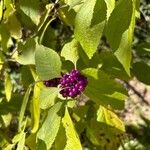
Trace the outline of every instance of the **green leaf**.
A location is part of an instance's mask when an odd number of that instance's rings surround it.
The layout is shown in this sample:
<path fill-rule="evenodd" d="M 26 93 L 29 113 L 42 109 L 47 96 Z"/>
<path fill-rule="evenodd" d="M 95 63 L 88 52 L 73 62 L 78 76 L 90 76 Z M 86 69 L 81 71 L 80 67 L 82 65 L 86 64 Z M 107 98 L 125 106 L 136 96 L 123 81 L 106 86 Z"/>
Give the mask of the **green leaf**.
<path fill-rule="evenodd" d="M 115 6 L 115 0 L 105 0 L 105 2 L 107 6 L 107 20 L 108 20 Z"/>
<path fill-rule="evenodd" d="M 60 0 L 62 1 L 66 4 L 69 5 L 70 8 L 75 7 L 75 6 L 80 4 L 84 2 L 86 0 Z"/>
<path fill-rule="evenodd" d="M 26 108 L 28 101 L 31 90 L 31 86 L 30 85 L 26 92 L 24 96 L 21 108 L 19 116 L 19 131 L 21 131 L 22 125 L 23 120 Z"/>
<path fill-rule="evenodd" d="M 19 142 L 18 141 L 17 150 L 24 150 L 25 141 L 25 137 L 26 135 L 27 134 L 23 133 L 21 138 Z"/>
<path fill-rule="evenodd" d="M 51 26 L 52 25 L 49 25 L 46 30 L 43 36 L 43 39 L 40 39 L 43 41 L 41 41 L 43 46 L 48 47 L 54 49 L 58 48 L 57 47 L 57 37 L 55 31 Z M 48 39 L 50 40 L 47 40 Z"/>
<path fill-rule="evenodd" d="M 59 11 L 57 12 L 59 12 L 59 16 L 61 20 L 65 23 L 70 26 L 74 26 L 75 22 L 75 18 L 76 14 L 77 13 L 84 2 L 85 1 L 87 0 L 59 0 L 61 1 L 61 5 L 65 5 L 67 7 L 60 7 Z"/>
<path fill-rule="evenodd" d="M 42 44 L 43 43 L 43 39 L 48 27 L 49 27 L 50 23 L 56 19 L 53 17 L 50 19 L 48 19 L 48 20 L 45 24 L 42 31 L 40 36 L 39 39 L 39 44 Z"/>
<path fill-rule="evenodd" d="M 12 113 L 15 112 L 19 112 L 20 111 L 20 107 L 22 103 L 22 98 L 23 100 L 22 95 L 17 94 L 19 95 L 14 94 L 11 96 L 11 100 L 8 102 L 4 100 L 0 103 L 0 112 L 1 116 L 3 114 L 8 114 L 8 112 Z"/>
<path fill-rule="evenodd" d="M 7 9 L 4 11 L 4 20 L 6 20 L 12 12 L 13 10 L 14 12 L 13 4 L 11 0 L 3 0 L 4 2 L 5 7 L 3 7 Z"/>
<path fill-rule="evenodd" d="M 0 72 L 3 67 L 4 61 L 5 61 L 4 56 L 2 51 L 0 51 Z"/>
<path fill-rule="evenodd" d="M 30 68 L 30 66 L 24 65 L 26 66 L 22 66 L 21 71 L 21 81 L 25 88 L 26 87 L 27 89 L 28 86 L 34 82 L 34 81 Z"/>
<path fill-rule="evenodd" d="M 134 30 L 135 24 L 135 3 L 133 0 L 133 8 L 131 21 L 129 27 L 123 34 L 118 48 L 115 52 L 116 53 L 114 53 L 117 58 L 123 66 L 125 70 L 128 74 L 130 77 L 130 70 L 131 56 L 132 58 L 131 51 L 132 43 Z"/>
<path fill-rule="evenodd" d="M 16 12 L 14 12 L 10 14 L 6 23 L 5 24 L 7 29 L 10 33 L 11 36 L 16 39 L 20 39 L 22 36 L 22 28 L 20 23 L 16 16 Z"/>
<path fill-rule="evenodd" d="M 5 147 L 4 145 L 5 148 L 2 150 L 12 150 L 13 149 L 15 145 L 14 144 L 10 144 Z"/>
<path fill-rule="evenodd" d="M 131 53 L 131 43 L 132 45 L 131 33 L 129 33 L 130 31 L 128 30 L 124 33 L 123 33 L 121 41 L 119 47 L 115 52 L 116 53 L 114 53 L 117 58 L 123 66 L 128 75 L 130 76 L 130 65 L 132 56 Z"/>
<path fill-rule="evenodd" d="M 137 79 L 142 82 L 146 84 L 150 85 L 150 66 L 148 66 L 145 62 L 142 61 L 134 63 L 132 67 L 132 71 L 134 75 L 134 77 L 135 75 Z"/>
<path fill-rule="evenodd" d="M 13 143 L 15 144 L 19 142 L 23 136 L 24 132 L 23 131 L 17 134 L 13 137 L 12 142 Z"/>
<path fill-rule="evenodd" d="M 0 5 L 0 22 L 2 20 L 3 14 L 3 10 L 4 4 L 3 0 L 1 0 Z"/>
<path fill-rule="evenodd" d="M 53 50 L 49 48 L 45 47 L 41 45 L 38 45 L 36 49 L 35 57 L 36 69 L 39 76 L 42 80 L 47 80 L 52 79 L 58 77 L 60 77 L 61 67 L 61 63 L 59 55 Z"/>
<path fill-rule="evenodd" d="M 66 143 L 67 139 L 66 141 L 65 130 L 65 129 L 62 124 L 61 122 L 60 126 L 57 136 L 55 140 L 54 147 L 55 150 L 64 150 Z"/>
<path fill-rule="evenodd" d="M 66 24 L 70 26 L 74 26 L 75 19 L 76 13 L 73 9 L 69 9 L 69 7 L 61 7 L 63 8 L 59 9 L 59 16 L 62 21 Z"/>
<path fill-rule="evenodd" d="M 150 55 L 150 42 L 145 42 L 138 44 L 136 47 L 136 53 L 141 57 L 146 55 Z"/>
<path fill-rule="evenodd" d="M 7 48 L 9 47 L 9 42 L 11 41 L 10 38 L 10 34 L 8 30 L 7 30 L 5 25 L 2 23 L 0 24 L 0 28 L 1 42 L 1 47 L 2 47 L 4 52 L 7 52 Z"/>
<path fill-rule="evenodd" d="M 78 136 L 73 125 L 73 123 L 68 112 L 68 110 L 66 106 L 65 115 L 62 120 L 63 125 L 65 129 L 67 141 L 66 145 L 64 149 L 65 150 L 82 150 L 82 147 Z"/>
<path fill-rule="evenodd" d="M 140 18 L 140 0 L 134 0 L 136 8 L 135 15 L 139 20 Z"/>
<path fill-rule="evenodd" d="M 118 129 L 121 131 L 125 132 L 125 127 L 123 122 L 121 122 L 123 121 L 119 119 L 117 115 L 113 112 L 109 110 L 102 106 L 99 106 L 99 108 L 97 112 L 97 121 L 99 122 L 106 123 L 108 125 Z"/>
<path fill-rule="evenodd" d="M 65 60 L 69 60 L 74 63 L 75 67 L 77 62 L 78 61 L 79 57 L 79 56 L 78 52 L 80 48 L 80 47 L 79 43 L 74 39 L 70 42 L 65 44 L 61 52 L 61 56 L 65 58 Z"/>
<path fill-rule="evenodd" d="M 36 134 L 31 134 L 26 138 L 25 143 L 31 150 L 35 150 L 36 144 Z M 43 148 L 42 150 L 44 150 Z"/>
<path fill-rule="evenodd" d="M 13 87 L 11 81 L 10 75 L 8 74 L 6 74 L 5 77 L 5 91 L 7 102 L 8 100 L 8 103 L 11 98 L 12 91 Z"/>
<path fill-rule="evenodd" d="M 118 2 L 118 3 L 111 14 L 111 15 L 108 21 L 106 29 L 106 37 L 111 47 L 114 51 L 118 49 L 122 36 L 122 35 L 128 28 L 130 24 L 132 15 L 132 0 L 122 0 Z"/>
<path fill-rule="evenodd" d="M 100 41 L 105 24 L 106 16 L 106 5 L 104 1 L 105 0 L 87 0 L 82 6 L 78 13 L 77 13 L 75 21 L 75 37 L 80 43 L 88 57 L 91 58 L 96 51 Z"/>
<path fill-rule="evenodd" d="M 22 44 L 21 42 L 17 44 L 19 45 L 18 46 L 17 50 L 18 52 L 17 56 L 15 55 L 12 57 L 15 58 L 17 62 L 24 65 L 35 64 L 35 55 L 36 43 L 34 39 L 31 38 L 27 40 L 26 43 Z"/>
<path fill-rule="evenodd" d="M 123 109 L 124 107 L 124 102 L 127 97 L 127 96 L 119 92 L 115 92 L 114 90 L 113 94 L 104 94 L 100 95 L 99 100 L 101 100 L 101 102 L 97 102 L 97 103 L 102 104 L 105 106 L 108 106 L 109 105 L 115 109 Z M 96 98 L 95 99 L 96 101 Z"/>
<path fill-rule="evenodd" d="M 121 64 L 115 56 L 112 51 L 103 51 L 100 53 L 95 53 L 95 54 L 91 60 L 90 61 L 90 67 L 96 68 L 100 68 L 98 67 L 101 66 L 100 69 L 104 71 L 104 72 L 108 74 L 113 78 L 118 78 L 124 80 L 129 80 L 129 77 Z"/>
<path fill-rule="evenodd" d="M 43 88 L 41 91 L 40 96 L 39 100 L 40 98 L 40 108 L 42 109 L 46 109 L 54 105 L 55 101 L 55 99 L 56 99 L 59 92 L 59 89 L 54 87 L 49 87 L 51 88 Z"/>
<path fill-rule="evenodd" d="M 33 120 L 31 133 L 36 133 L 36 131 L 37 131 L 39 127 L 40 117 L 40 111 L 39 98 L 40 92 L 42 85 L 42 83 L 38 83 L 36 84 L 35 84 L 33 93 L 32 104 L 31 102 L 32 106 L 32 120 Z"/>
<path fill-rule="evenodd" d="M 48 112 L 48 114 L 43 124 L 42 123 L 42 127 L 39 130 L 37 134 L 37 138 L 39 139 L 38 142 L 42 141 L 40 145 L 39 143 L 37 148 L 40 147 L 41 144 L 43 145 L 45 142 L 47 150 L 50 149 L 57 135 L 59 129 L 61 117 L 58 115 L 58 111 L 59 111 L 62 105 L 62 103 L 58 102 L 60 103 L 56 103 Z"/>
<path fill-rule="evenodd" d="M 116 150 L 118 149 L 118 143 L 120 143 L 120 139 L 118 137 L 122 135 L 124 132 L 121 131 L 114 127 L 110 126 L 105 123 L 101 123 L 96 121 L 96 118 L 90 118 L 92 119 L 88 122 L 87 127 L 87 136 L 92 143 L 97 146 L 101 146 L 100 147 L 99 149 Z"/>
<path fill-rule="evenodd" d="M 40 1 L 38 0 L 29 1 L 31 0 L 20 0 L 19 3 L 20 8 L 23 12 L 23 13 L 29 17 L 33 22 L 34 23 L 37 25 L 39 24 L 41 15 L 40 14 Z"/>
<path fill-rule="evenodd" d="M 48 150 L 46 145 L 44 141 L 40 139 L 38 139 L 37 148 L 35 149 L 40 150 Z"/>
<path fill-rule="evenodd" d="M 8 127 L 10 124 L 12 120 L 12 114 L 10 113 L 8 113 L 4 115 L 1 115 L 1 120 L 3 121 L 3 125 L 4 127 Z"/>
<path fill-rule="evenodd" d="M 85 90 L 84 93 L 93 101 L 98 104 L 100 104 L 106 106 L 110 105 L 111 106 L 116 109 L 122 109 L 124 105 L 123 97 L 124 98 L 126 98 L 125 94 L 124 96 L 125 91 L 121 85 L 120 85 L 113 79 L 111 79 L 111 77 L 105 73 L 103 71 L 92 68 L 89 68 L 82 71 L 87 78 L 88 80 L 88 85 Z"/>
<path fill-rule="evenodd" d="M 33 123 L 31 132 L 33 133 L 37 133 L 35 132 L 37 131 L 39 127 L 40 115 L 39 101 L 39 99 L 38 99 L 34 97 L 33 96 L 32 103 L 32 112 L 33 118 L 32 116 Z"/>

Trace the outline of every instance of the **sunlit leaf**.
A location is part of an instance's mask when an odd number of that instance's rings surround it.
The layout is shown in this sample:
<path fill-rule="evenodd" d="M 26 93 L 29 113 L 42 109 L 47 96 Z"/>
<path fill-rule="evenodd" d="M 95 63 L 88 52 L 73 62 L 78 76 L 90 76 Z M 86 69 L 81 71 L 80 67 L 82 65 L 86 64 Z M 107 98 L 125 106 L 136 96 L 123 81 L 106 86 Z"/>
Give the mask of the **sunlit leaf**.
<path fill-rule="evenodd" d="M 125 127 L 123 121 L 120 119 L 118 117 L 115 113 L 109 110 L 102 106 L 99 106 L 99 108 L 97 112 L 97 121 L 99 122 L 106 123 L 106 124 L 118 129 L 121 131 L 125 132 Z"/>
<path fill-rule="evenodd" d="M 47 80 L 52 79 L 58 77 L 60 77 L 61 67 L 61 63 L 59 55 L 53 50 L 49 48 L 45 47 L 41 45 L 38 45 L 36 49 L 35 58 L 35 60 L 37 72 L 39 76 L 42 80 Z"/>
<path fill-rule="evenodd" d="M 80 50 L 80 46 L 78 42 L 74 39 L 70 42 L 65 44 L 61 52 L 61 56 L 65 58 L 67 60 L 69 60 L 75 64 L 76 67 L 77 60 L 78 62 L 79 56 L 78 51 Z"/>
<path fill-rule="evenodd" d="M 39 99 L 40 91 L 42 86 L 41 83 L 37 83 L 34 87 L 33 95 L 32 102 L 32 121 L 33 119 L 32 128 L 31 132 L 33 133 L 37 133 L 35 132 L 37 131 L 39 127 L 40 117 L 40 112 Z"/>
<path fill-rule="evenodd" d="M 105 0 L 105 2 L 107 6 L 107 21 L 110 16 L 115 6 L 115 0 Z"/>
<path fill-rule="evenodd" d="M 40 101 L 40 108 L 42 109 L 46 109 L 54 105 L 55 101 L 55 99 L 56 99 L 59 92 L 59 89 L 55 87 L 51 87 L 49 88 L 43 88 L 41 91 L 39 99 Z"/>
<path fill-rule="evenodd" d="M 132 1 L 130 0 L 122 0 L 118 2 L 118 3 L 111 14 L 111 15 L 108 21 L 106 29 L 106 36 L 109 43 L 111 47 L 114 51 L 118 48 L 122 37 L 122 35 L 128 28 L 130 24 L 132 15 Z"/>
<path fill-rule="evenodd" d="M 57 135 L 59 129 L 61 117 L 58 115 L 58 111 L 59 111 L 62 105 L 62 103 L 58 102 L 60 103 L 57 103 L 49 109 L 48 114 L 43 124 L 42 125 L 42 126 L 39 130 L 37 134 L 38 141 L 37 148 L 41 147 L 41 144 L 46 146 L 47 150 L 50 149 Z"/>
<path fill-rule="evenodd" d="M 100 41 L 105 24 L 106 16 L 106 5 L 104 1 L 105 0 L 87 0 L 82 6 L 78 13 L 77 13 L 75 21 L 75 38 L 79 41 L 88 57 L 91 58 L 96 51 Z M 100 17 L 97 17 L 98 16 Z"/>
<path fill-rule="evenodd" d="M 31 38 L 32 39 L 28 39 L 24 44 L 20 43 L 19 42 L 17 50 L 18 52 L 16 57 L 14 56 L 17 62 L 19 62 L 21 64 L 26 65 L 31 64 L 35 64 L 35 51 L 36 45 L 35 40 Z"/>
<path fill-rule="evenodd" d="M 55 140 L 54 147 L 55 150 L 64 150 L 66 143 L 67 139 L 66 141 L 65 130 L 65 129 L 62 124 L 61 122 L 58 133 Z"/>
<path fill-rule="evenodd" d="M 129 27 L 123 34 L 120 42 L 119 45 L 118 49 L 114 52 L 116 53 L 114 53 L 117 58 L 123 66 L 125 70 L 128 74 L 129 76 L 130 74 L 130 66 L 132 57 L 131 52 L 132 43 L 134 30 L 135 24 L 135 4 L 133 0 L 132 14 L 131 19 L 129 26 Z"/>
<path fill-rule="evenodd" d="M 16 16 L 16 14 L 14 11 L 13 14 L 12 12 L 10 16 L 9 14 L 8 20 L 5 24 L 7 29 L 10 33 L 11 36 L 16 39 L 20 39 L 22 36 L 22 28 L 20 23 Z"/>
<path fill-rule="evenodd" d="M 0 21 L 1 21 L 3 14 L 3 10 L 4 4 L 3 0 L 0 2 Z"/>
<path fill-rule="evenodd" d="M 18 141 L 17 150 L 24 150 L 25 141 L 25 137 L 26 135 L 27 134 L 23 133 L 21 138 L 19 142 Z"/>
<path fill-rule="evenodd" d="M 9 101 L 11 98 L 13 86 L 12 85 L 11 79 L 9 74 L 6 74 L 5 77 L 5 92 L 7 101 Z"/>
<path fill-rule="evenodd" d="M 34 1 L 26 0 L 20 0 L 19 3 L 20 8 L 23 12 L 25 14 L 37 25 L 39 24 L 40 18 L 41 17 L 40 14 L 40 5 L 39 0 L 32 0 Z"/>
<path fill-rule="evenodd" d="M 69 149 L 74 150 L 78 150 L 76 149 L 81 150 L 82 150 L 82 147 L 78 136 L 73 125 L 73 123 L 70 117 L 67 107 L 66 106 L 65 115 L 62 120 L 63 125 L 65 129 L 66 135 L 67 140 L 66 145 L 64 149 L 65 150 L 71 150 Z"/>
<path fill-rule="evenodd" d="M 107 74 L 100 70 L 92 68 L 88 68 L 84 70 L 83 71 L 84 75 L 86 76 L 88 80 L 88 84 L 84 92 L 91 100 L 98 104 L 103 104 L 101 105 L 107 106 L 109 105 L 116 109 L 122 109 L 124 105 L 124 101 L 123 98 L 126 98 L 125 93 L 126 93 L 124 89 L 113 79 Z"/>

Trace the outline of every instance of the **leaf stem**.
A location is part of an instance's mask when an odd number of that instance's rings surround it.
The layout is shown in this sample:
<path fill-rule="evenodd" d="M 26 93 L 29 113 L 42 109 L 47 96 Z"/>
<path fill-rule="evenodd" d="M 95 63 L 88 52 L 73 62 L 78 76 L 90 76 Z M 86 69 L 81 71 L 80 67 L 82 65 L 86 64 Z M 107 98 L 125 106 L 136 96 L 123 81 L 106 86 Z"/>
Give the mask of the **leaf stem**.
<path fill-rule="evenodd" d="M 52 17 L 47 23 L 39 39 L 39 43 L 41 44 L 43 40 L 44 35 L 48 27 L 52 21 L 56 19 L 55 17 Z"/>

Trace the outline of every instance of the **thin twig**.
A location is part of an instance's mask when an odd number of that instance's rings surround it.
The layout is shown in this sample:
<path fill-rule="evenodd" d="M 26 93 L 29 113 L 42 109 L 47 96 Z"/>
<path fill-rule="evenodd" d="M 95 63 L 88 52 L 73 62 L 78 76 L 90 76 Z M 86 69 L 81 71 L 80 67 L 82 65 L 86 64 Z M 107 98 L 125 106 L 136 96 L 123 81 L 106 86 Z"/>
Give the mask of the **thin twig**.
<path fill-rule="evenodd" d="M 149 105 L 148 101 L 146 101 L 143 95 L 138 91 L 130 84 L 126 81 L 124 80 L 117 79 L 118 82 L 124 86 L 127 90 L 131 89 L 140 99 L 141 97 L 141 99 L 145 104 L 149 106 L 150 104 Z"/>

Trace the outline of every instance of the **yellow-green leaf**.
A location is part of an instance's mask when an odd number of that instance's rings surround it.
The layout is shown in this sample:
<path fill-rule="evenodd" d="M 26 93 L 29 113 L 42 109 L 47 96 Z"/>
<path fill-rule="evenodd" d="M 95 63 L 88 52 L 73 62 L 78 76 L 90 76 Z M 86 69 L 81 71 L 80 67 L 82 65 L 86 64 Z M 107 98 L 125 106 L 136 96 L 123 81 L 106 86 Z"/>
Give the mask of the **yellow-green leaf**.
<path fill-rule="evenodd" d="M 110 16 L 115 6 L 115 0 L 105 0 L 105 2 L 107 6 L 107 21 Z"/>
<path fill-rule="evenodd" d="M 60 77 L 61 67 L 61 63 L 59 55 L 53 50 L 49 48 L 45 47 L 41 45 L 37 45 L 37 46 L 35 54 L 35 59 L 36 69 L 38 74 L 40 78 L 40 79 L 45 80 L 54 79 L 52 78 Z"/>
<path fill-rule="evenodd" d="M 78 52 L 80 48 L 80 46 L 78 42 L 78 40 L 77 42 L 74 38 L 71 42 L 65 44 L 61 52 L 61 56 L 65 58 L 67 60 L 69 60 L 75 64 L 76 67 L 76 64 L 79 58 L 79 56 Z"/>
<path fill-rule="evenodd" d="M 72 121 L 69 114 L 67 107 L 66 106 L 65 115 L 62 120 L 63 125 L 65 129 L 67 141 L 66 145 L 64 150 L 82 150 L 82 147 L 78 136 L 76 132 Z"/>
<path fill-rule="evenodd" d="M 40 21 L 41 14 L 39 13 L 41 13 L 40 10 L 40 4 L 39 0 L 31 0 L 33 1 L 27 0 L 20 0 L 19 3 L 20 8 L 23 12 L 25 14 L 32 20 L 34 24 L 38 25 Z"/>
<path fill-rule="evenodd" d="M 37 83 L 34 87 L 34 91 L 32 101 L 32 117 L 33 123 L 32 124 L 32 128 L 31 132 L 34 133 L 38 130 L 39 126 L 40 117 L 40 113 L 39 100 L 39 96 L 42 84 L 41 86 L 41 83 Z"/>
<path fill-rule="evenodd" d="M 39 130 L 37 134 L 38 141 L 37 148 L 38 149 L 40 150 L 43 146 L 47 148 L 49 150 L 51 148 L 54 141 L 57 135 L 59 129 L 61 117 L 59 116 L 58 112 L 60 109 L 62 105 L 62 104 L 63 103 L 59 102 L 57 103 L 52 107 L 51 108 L 50 110 L 49 108 L 48 114 L 43 124 L 42 123 L 42 127 Z"/>
<path fill-rule="evenodd" d="M 12 91 L 13 86 L 12 85 L 10 75 L 6 73 L 5 78 L 5 92 L 7 101 L 9 101 L 11 99 Z"/>
<path fill-rule="evenodd" d="M 25 141 L 25 137 L 26 135 L 27 134 L 23 133 L 21 138 L 19 142 L 18 141 L 17 149 L 15 150 L 24 150 Z"/>
<path fill-rule="evenodd" d="M 0 3 L 0 21 L 1 21 L 3 14 L 3 4 L 4 6 L 3 0 L 1 0 Z"/>
<path fill-rule="evenodd" d="M 130 66 L 132 55 L 131 56 L 131 51 L 133 36 L 135 24 L 135 10 L 136 12 L 135 5 L 135 1 L 133 1 L 132 16 L 131 21 L 129 27 L 123 34 L 118 48 L 115 52 L 116 53 L 114 53 L 117 58 L 123 66 L 125 70 L 128 74 L 129 76 L 130 74 Z"/>
<path fill-rule="evenodd" d="M 29 38 L 25 43 L 21 43 L 21 42 L 18 43 L 17 52 L 13 55 L 14 59 L 21 64 L 26 65 L 33 64 L 34 66 L 35 62 L 35 53 L 36 43 L 34 39 L 33 38 Z"/>
<path fill-rule="evenodd" d="M 30 94 L 31 90 L 31 86 L 30 85 L 26 92 L 24 96 L 21 108 L 19 116 L 19 128 L 18 126 L 19 130 L 20 132 L 23 125 L 22 124 L 24 116 L 24 115 L 28 101 Z"/>
<path fill-rule="evenodd" d="M 55 101 L 56 98 L 59 92 L 59 89 L 55 87 L 51 87 L 47 88 L 43 88 L 41 91 L 39 99 L 40 103 L 40 108 L 43 109 L 47 109 L 54 105 Z"/>
<path fill-rule="evenodd" d="M 128 28 L 129 27 L 132 15 L 132 0 L 120 0 L 116 6 L 113 10 L 110 17 L 109 18 L 108 23 L 107 21 L 106 32 L 106 37 L 113 51 L 117 50 L 117 49 L 119 46 L 122 36 L 122 35 Z"/>
<path fill-rule="evenodd" d="M 115 128 L 119 130 L 124 132 L 125 131 L 125 127 L 123 121 L 120 119 L 119 118 L 115 113 L 100 105 L 98 110 L 97 113 L 97 121 L 102 123 L 106 123 L 106 124 Z"/>
<path fill-rule="evenodd" d="M 22 36 L 22 28 L 20 23 L 16 16 L 16 13 L 14 12 L 10 14 L 7 21 L 5 25 L 6 25 L 7 30 L 9 31 L 11 36 L 16 39 L 20 39 Z"/>
<path fill-rule="evenodd" d="M 87 0 L 82 6 L 80 10 L 77 13 L 75 20 L 75 37 L 80 43 L 83 48 L 83 49 L 89 58 L 92 58 L 93 55 L 96 51 L 100 41 L 100 39 L 102 35 L 105 24 L 106 18 L 106 5 L 104 1 L 105 0 Z"/>

